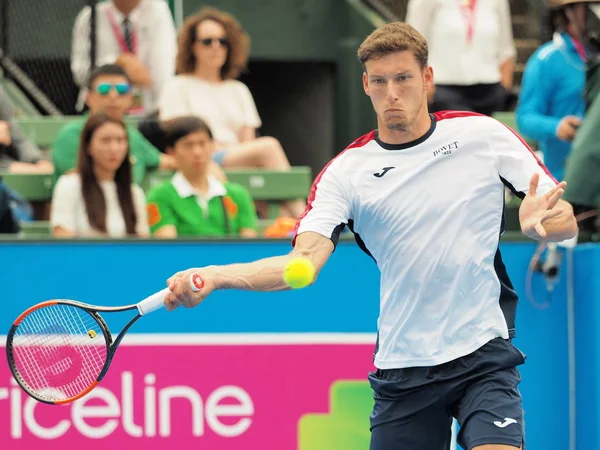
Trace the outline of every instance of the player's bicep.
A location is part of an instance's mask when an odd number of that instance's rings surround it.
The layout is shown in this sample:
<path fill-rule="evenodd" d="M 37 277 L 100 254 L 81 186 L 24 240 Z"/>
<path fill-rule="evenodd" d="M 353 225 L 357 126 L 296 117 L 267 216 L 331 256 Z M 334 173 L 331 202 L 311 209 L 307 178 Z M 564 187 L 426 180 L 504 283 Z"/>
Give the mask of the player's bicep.
<path fill-rule="evenodd" d="M 333 253 L 334 247 L 332 240 L 316 232 L 305 232 L 300 234 L 296 238 L 295 245 L 291 254 L 296 257 L 304 257 L 310 260 L 314 265 L 316 273 L 319 273 L 321 269 L 325 264 L 332 253 Z"/>
<path fill-rule="evenodd" d="M 491 142 L 497 159 L 499 175 L 505 185 L 518 197 L 523 198 L 528 192 L 531 179 L 534 173 L 539 173 L 538 194 L 544 194 L 555 186 L 557 182 L 548 170 L 522 138 L 510 128 L 495 120 L 490 120 Z"/>
<path fill-rule="evenodd" d="M 334 248 L 337 244 L 339 235 L 351 217 L 352 208 L 347 185 L 343 184 L 335 174 L 333 168 L 325 168 L 317 178 L 313 184 L 309 198 L 307 207 L 304 213 L 297 222 L 293 243 L 295 244 L 296 236 L 304 232 L 315 232 L 332 241 Z"/>

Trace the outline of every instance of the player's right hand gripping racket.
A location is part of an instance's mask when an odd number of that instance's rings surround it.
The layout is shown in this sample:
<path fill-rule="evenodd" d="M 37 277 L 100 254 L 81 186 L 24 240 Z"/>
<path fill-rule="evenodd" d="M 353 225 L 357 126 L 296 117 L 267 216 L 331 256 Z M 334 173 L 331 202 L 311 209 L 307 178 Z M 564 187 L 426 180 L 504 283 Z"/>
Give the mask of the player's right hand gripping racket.
<path fill-rule="evenodd" d="M 101 307 L 69 300 L 53 300 L 42 302 L 27 309 L 15 320 L 8 333 L 6 347 L 8 363 L 13 376 L 26 393 L 40 402 L 51 404 L 62 404 L 71 402 L 84 396 L 97 386 L 106 374 L 116 351 L 125 334 L 140 317 L 163 307 L 165 296 L 170 292 L 168 287 L 135 304 L 119 307 Z M 106 323 L 99 313 L 118 312 L 136 310 L 137 314 L 127 324 L 114 340 Z M 190 285 L 194 291 L 199 291 L 203 285 L 203 280 L 195 273 L 190 279 Z"/>

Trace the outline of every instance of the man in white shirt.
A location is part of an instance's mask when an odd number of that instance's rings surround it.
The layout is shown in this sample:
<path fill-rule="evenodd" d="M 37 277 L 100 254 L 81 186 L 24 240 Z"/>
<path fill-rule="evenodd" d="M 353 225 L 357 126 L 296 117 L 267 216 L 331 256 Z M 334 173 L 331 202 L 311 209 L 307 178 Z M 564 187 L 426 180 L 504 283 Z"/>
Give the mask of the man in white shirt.
<path fill-rule="evenodd" d="M 96 67 L 114 63 L 123 67 L 134 85 L 134 108 L 129 112 L 134 113 L 150 112 L 156 107 L 163 85 L 174 75 L 177 46 L 175 26 L 167 3 L 163 0 L 112 0 L 96 4 Z M 77 109 L 82 109 L 85 99 L 85 90 L 91 67 L 90 60 L 90 27 L 91 9 L 87 5 L 77 16 L 73 30 L 71 62 L 71 68 L 74 80 L 81 89 Z"/>
<path fill-rule="evenodd" d="M 292 253 L 244 264 L 195 268 L 175 274 L 167 281 L 171 291 L 164 300 L 168 309 L 196 306 L 216 289 L 240 289 L 262 291 L 284 290 L 283 271 L 288 261 L 300 255 L 311 260 L 318 273 L 334 250 L 341 230 L 347 225 L 354 233 L 359 246 L 376 261 L 381 273 L 379 330 L 374 362 L 377 370 L 368 376 L 376 399 L 371 419 L 371 450 L 447 450 L 450 445 L 452 416 L 456 417 L 461 427 L 457 441 L 468 450 L 516 450 L 524 443 L 522 399 L 517 387 L 521 379 L 517 367 L 524 362 L 524 356 L 510 341 L 514 335 L 517 297 L 506 272 L 498 247 L 503 227 L 504 186 L 523 198 L 519 213 L 522 232 L 531 239 L 560 241 L 574 236 L 578 228 L 570 204 L 560 199 L 565 183 L 557 183 L 517 134 L 492 118 L 468 112 L 428 113 L 426 92 L 433 82 L 433 70 L 427 65 L 428 51 L 426 40 L 412 26 L 402 23 L 390 23 L 373 32 L 362 44 L 357 53 L 364 67 L 363 85 L 377 115 L 379 128 L 356 140 L 328 164 L 316 178 L 305 213 L 297 223 Z M 191 291 L 190 278 L 195 272 L 204 282 L 200 292 Z"/>
<path fill-rule="evenodd" d="M 514 62 L 516 50 L 513 40 L 512 23 L 509 0 L 408 0 L 406 22 L 412 25 L 427 39 L 430 49 L 430 61 L 436 72 L 436 86 L 430 111 L 440 111 L 449 109 L 472 111 L 488 115 L 505 110 L 513 83 Z"/>

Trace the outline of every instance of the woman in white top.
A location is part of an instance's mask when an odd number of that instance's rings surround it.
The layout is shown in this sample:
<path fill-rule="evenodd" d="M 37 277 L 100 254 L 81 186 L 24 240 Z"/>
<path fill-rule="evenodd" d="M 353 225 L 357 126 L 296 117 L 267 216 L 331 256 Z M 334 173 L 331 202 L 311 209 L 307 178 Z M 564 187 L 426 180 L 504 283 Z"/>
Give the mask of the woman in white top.
<path fill-rule="evenodd" d="M 103 114 L 91 115 L 82 131 L 77 170 L 60 176 L 53 192 L 51 215 L 52 234 L 56 237 L 83 237 L 106 236 L 115 237 L 134 236 L 145 237 L 150 236 L 145 205 L 145 195 L 140 187 L 132 183 L 132 171 L 129 155 L 129 146 L 125 124 L 121 121 L 110 118 Z"/>
<path fill-rule="evenodd" d="M 177 75 L 168 82 L 163 89 L 159 103 L 159 116 L 162 121 L 184 116 L 197 116 L 207 123 L 213 133 L 218 150 L 213 154 L 213 160 L 225 168 L 262 168 L 282 171 L 289 170 L 291 166 L 279 141 L 272 137 L 256 137 L 256 131 L 262 124 L 249 88 L 236 79 L 248 61 L 249 37 L 235 18 L 214 8 L 203 8 L 199 13 L 188 18 L 184 23 L 179 34 L 176 68 Z M 299 200 L 283 203 L 284 215 L 299 217 L 306 206 L 305 202 Z"/>
<path fill-rule="evenodd" d="M 507 101 L 513 83 L 514 61 L 516 53 L 513 38 L 509 0 L 409 0 L 406 21 L 413 26 L 428 40 L 430 52 L 429 59 L 434 71 L 435 93 L 429 92 L 434 101 L 431 110 L 436 111 L 451 109 L 473 111 L 483 114 L 489 115 L 506 109 Z"/>

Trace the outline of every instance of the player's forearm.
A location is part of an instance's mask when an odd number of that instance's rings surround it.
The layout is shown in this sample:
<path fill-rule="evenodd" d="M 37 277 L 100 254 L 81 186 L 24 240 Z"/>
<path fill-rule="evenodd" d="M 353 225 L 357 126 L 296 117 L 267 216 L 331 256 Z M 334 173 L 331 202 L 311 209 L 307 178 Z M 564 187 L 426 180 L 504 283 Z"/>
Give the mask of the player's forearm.
<path fill-rule="evenodd" d="M 232 289 L 262 291 L 277 291 L 290 289 L 284 278 L 284 272 L 288 263 L 297 258 L 303 258 L 309 260 L 312 266 L 313 273 L 308 276 L 309 282 L 314 283 L 317 275 L 325 264 L 334 249 L 332 241 L 320 234 L 313 232 L 304 232 L 297 237 L 293 251 L 286 255 L 267 258 L 249 263 L 220 266 L 212 266 L 206 269 L 210 271 L 210 279 L 214 281 L 215 289 Z"/>
<path fill-rule="evenodd" d="M 289 289 L 283 278 L 284 267 L 293 257 L 291 254 L 263 259 L 249 263 L 227 265 L 214 267 L 214 279 L 218 289 L 233 289 L 259 291 L 279 291 Z"/>

